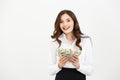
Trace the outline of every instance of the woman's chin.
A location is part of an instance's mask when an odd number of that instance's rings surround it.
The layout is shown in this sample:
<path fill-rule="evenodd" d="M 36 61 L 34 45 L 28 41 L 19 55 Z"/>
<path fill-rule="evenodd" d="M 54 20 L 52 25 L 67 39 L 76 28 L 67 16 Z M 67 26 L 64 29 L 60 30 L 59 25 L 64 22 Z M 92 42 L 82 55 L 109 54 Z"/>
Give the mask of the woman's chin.
<path fill-rule="evenodd" d="M 69 31 L 65 31 L 64 34 L 68 34 L 72 32 Z"/>

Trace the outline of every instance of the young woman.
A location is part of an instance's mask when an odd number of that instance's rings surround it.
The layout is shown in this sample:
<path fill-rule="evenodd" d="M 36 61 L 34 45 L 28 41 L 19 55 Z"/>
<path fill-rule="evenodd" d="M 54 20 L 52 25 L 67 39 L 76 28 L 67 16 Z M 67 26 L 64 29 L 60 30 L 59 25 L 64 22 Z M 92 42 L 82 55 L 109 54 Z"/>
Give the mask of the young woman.
<path fill-rule="evenodd" d="M 58 15 L 55 22 L 53 35 L 51 37 L 53 41 L 51 43 L 50 48 L 51 46 L 50 62 L 49 71 L 51 75 L 55 75 L 55 80 L 86 80 L 86 75 L 90 75 L 91 74 L 93 70 L 92 63 L 92 46 L 90 37 L 85 35 L 81 32 L 79 24 L 75 15 L 72 11 L 68 10 L 62 10 Z"/>

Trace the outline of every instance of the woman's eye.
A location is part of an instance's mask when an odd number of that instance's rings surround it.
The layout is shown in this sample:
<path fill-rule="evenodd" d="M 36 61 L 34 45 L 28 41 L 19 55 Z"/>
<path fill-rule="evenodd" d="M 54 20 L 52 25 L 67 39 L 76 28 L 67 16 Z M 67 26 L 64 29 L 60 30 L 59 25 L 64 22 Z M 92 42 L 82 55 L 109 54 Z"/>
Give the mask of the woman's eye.
<path fill-rule="evenodd" d="M 67 20 L 67 22 L 70 22 L 70 20 Z"/>

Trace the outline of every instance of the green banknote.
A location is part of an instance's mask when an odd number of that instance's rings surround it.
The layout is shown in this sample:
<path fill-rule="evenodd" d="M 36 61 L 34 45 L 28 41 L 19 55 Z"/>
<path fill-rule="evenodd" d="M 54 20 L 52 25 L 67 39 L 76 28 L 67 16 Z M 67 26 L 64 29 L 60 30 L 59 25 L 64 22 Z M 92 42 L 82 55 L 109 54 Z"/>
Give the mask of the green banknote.
<path fill-rule="evenodd" d="M 57 50 L 59 56 L 62 57 L 60 56 L 65 56 L 70 57 L 71 55 L 75 55 L 79 56 L 81 54 L 81 50 L 76 50 L 74 51 L 70 49 L 58 48 L 58 52 Z"/>

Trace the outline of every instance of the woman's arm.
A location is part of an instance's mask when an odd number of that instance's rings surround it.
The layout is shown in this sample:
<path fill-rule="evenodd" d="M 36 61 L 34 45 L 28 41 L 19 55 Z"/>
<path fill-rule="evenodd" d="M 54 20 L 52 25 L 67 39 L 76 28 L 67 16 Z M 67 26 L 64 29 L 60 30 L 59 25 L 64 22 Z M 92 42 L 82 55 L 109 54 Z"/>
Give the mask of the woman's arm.
<path fill-rule="evenodd" d="M 51 41 L 49 48 L 50 46 L 50 51 L 51 51 L 49 55 L 49 62 L 48 60 L 49 64 L 49 73 L 50 75 L 54 75 L 61 70 L 58 66 L 57 59 L 56 50 L 56 46 L 53 41 L 52 43 Z"/>
<path fill-rule="evenodd" d="M 90 75 L 93 71 L 92 58 L 93 53 L 92 44 L 91 38 L 85 38 L 85 43 L 84 41 L 83 49 L 81 55 L 83 57 L 79 57 L 83 59 L 79 59 L 80 66 L 78 70 L 77 68 L 77 70 L 86 75 Z"/>

